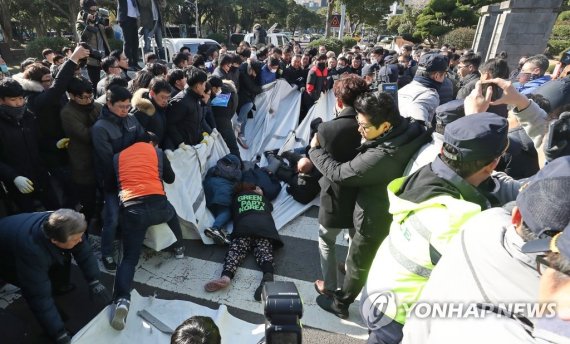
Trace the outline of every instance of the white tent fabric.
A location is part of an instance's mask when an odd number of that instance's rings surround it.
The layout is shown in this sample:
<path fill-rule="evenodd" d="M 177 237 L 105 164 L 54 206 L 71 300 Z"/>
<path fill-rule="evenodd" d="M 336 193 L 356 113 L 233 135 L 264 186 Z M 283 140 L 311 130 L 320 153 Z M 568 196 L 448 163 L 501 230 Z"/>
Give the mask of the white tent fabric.
<path fill-rule="evenodd" d="M 112 305 L 105 308 L 80 331 L 73 338 L 72 343 L 79 344 L 108 343 L 106 344 L 121 343 L 170 344 L 170 335 L 163 333 L 137 315 L 137 311 L 144 309 L 173 330 L 185 320 L 196 315 L 211 317 L 219 328 L 222 339 L 222 343 L 241 344 L 257 343 L 264 335 L 264 325 L 251 324 L 236 318 L 229 314 L 226 305 L 221 305 L 217 310 L 198 305 L 189 301 L 171 300 L 163 300 L 152 297 L 142 297 L 134 289 L 131 295 L 131 301 L 129 313 L 125 329 L 121 331 L 114 330 L 109 323 L 113 309 Z"/>
<path fill-rule="evenodd" d="M 302 147 L 309 143 L 310 121 L 320 116 L 325 122 L 333 117 L 335 96 L 330 92 L 326 93 L 309 111 L 302 123 L 297 127 L 299 116 L 301 93 L 283 80 L 279 80 L 263 87 L 265 91 L 255 98 L 256 109 L 254 118 L 247 121 L 245 136 L 250 144 L 250 149 L 240 151 L 243 160 L 254 160 L 266 150 Z M 213 244 L 212 240 L 204 235 L 204 229 L 213 224 L 213 216 L 207 209 L 202 185 L 202 181 L 208 169 L 216 164 L 217 160 L 230 152 L 218 131 L 214 130 L 212 134 L 205 138 L 205 143 L 193 146 L 191 150 L 177 149 L 169 159 L 176 176 L 174 184 L 165 184 L 165 190 L 168 198 L 175 208 L 180 219 L 183 235 L 187 239 L 200 239 L 206 244 Z M 313 205 L 318 205 L 318 198 L 306 206 L 297 202 L 283 189 L 273 203 L 274 208 L 273 215 L 278 230 Z M 170 241 L 155 232 L 147 235 L 146 245 L 156 250 L 164 249 Z M 151 231 L 164 231 L 166 226 L 159 226 Z M 231 224 L 227 229 L 231 232 Z"/>

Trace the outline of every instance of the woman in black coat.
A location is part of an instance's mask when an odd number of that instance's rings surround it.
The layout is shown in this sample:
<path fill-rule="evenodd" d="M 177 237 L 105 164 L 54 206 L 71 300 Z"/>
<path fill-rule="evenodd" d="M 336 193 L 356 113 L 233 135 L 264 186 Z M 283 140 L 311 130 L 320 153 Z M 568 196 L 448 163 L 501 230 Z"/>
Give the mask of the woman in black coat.
<path fill-rule="evenodd" d="M 261 291 L 265 282 L 273 281 L 273 249 L 283 245 L 276 228 L 271 212 L 273 210 L 272 205 L 263 194 L 262 189 L 251 183 L 242 182 L 236 185 L 232 209 L 233 213 L 234 229 L 231 235 L 231 243 L 225 258 L 223 270 L 220 278 L 208 282 L 204 287 L 206 291 L 213 292 L 228 287 L 239 266 L 250 250 L 253 250 L 255 258 L 263 273 L 262 281 L 254 294 L 254 299 L 259 302 L 261 298 Z"/>

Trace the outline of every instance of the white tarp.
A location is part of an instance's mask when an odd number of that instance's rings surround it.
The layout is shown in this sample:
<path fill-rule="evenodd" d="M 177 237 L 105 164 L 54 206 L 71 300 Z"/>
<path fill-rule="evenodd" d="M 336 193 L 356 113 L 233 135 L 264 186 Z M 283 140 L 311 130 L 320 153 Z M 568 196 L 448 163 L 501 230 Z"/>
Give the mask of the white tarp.
<path fill-rule="evenodd" d="M 255 98 L 256 109 L 254 118 L 249 120 L 246 128 L 245 135 L 250 147 L 247 151 L 240 148 L 242 159 L 252 161 L 266 150 L 302 147 L 309 143 L 310 122 L 315 118 L 320 117 L 325 121 L 330 120 L 334 113 L 334 95 L 330 92 L 326 93 L 309 111 L 302 123 L 297 127 L 299 117 L 301 94 L 284 80 L 279 80 L 263 87 L 265 91 Z M 176 176 L 174 184 L 165 184 L 165 190 L 168 198 L 175 208 L 180 219 L 183 237 L 187 239 L 200 239 L 207 244 L 213 244 L 212 240 L 204 235 L 204 229 L 211 225 L 214 219 L 212 215 L 207 209 L 202 185 L 202 181 L 208 169 L 216 164 L 218 159 L 230 153 L 220 134 L 216 130 L 207 138 L 205 143 L 194 146 L 189 150 L 177 149 L 169 159 Z M 295 201 L 286 191 L 284 186 L 280 194 L 273 202 L 274 209 L 273 214 L 278 230 L 313 205 L 318 205 L 318 198 L 310 204 L 304 205 Z M 155 249 L 164 248 L 163 245 L 149 240 L 146 245 Z M 231 231 L 231 225 L 227 228 Z"/>
<path fill-rule="evenodd" d="M 222 339 L 222 344 L 246 344 L 257 343 L 264 335 L 264 325 L 251 324 L 236 318 L 229 314 L 226 305 L 220 305 L 217 310 L 208 308 L 188 301 L 172 300 L 163 300 L 152 297 L 142 297 L 134 289 L 131 294 L 131 303 L 125 329 L 121 331 L 116 331 L 110 326 L 110 322 L 113 306 L 108 306 L 103 310 L 73 337 L 72 344 L 85 344 L 102 343 L 111 344 L 116 343 L 121 344 L 126 343 L 165 344 L 170 343 L 170 335 L 163 333 L 137 315 L 137 311 L 144 309 L 173 330 L 184 321 L 192 316 L 198 315 L 211 317 L 219 328 Z"/>

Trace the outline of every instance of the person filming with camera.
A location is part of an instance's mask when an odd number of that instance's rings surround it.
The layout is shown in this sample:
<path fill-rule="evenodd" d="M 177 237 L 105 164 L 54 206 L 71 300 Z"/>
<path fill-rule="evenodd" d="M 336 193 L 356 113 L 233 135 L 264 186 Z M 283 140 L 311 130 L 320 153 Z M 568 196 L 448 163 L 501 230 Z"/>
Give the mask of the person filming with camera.
<path fill-rule="evenodd" d="M 86 66 L 92 85 L 96 86 L 100 79 L 101 63 L 102 58 L 109 55 L 111 51 L 107 37 L 113 32 L 109 22 L 109 11 L 98 7 L 96 0 L 80 0 L 81 9 L 78 15 L 76 23 L 76 27 L 79 40 L 84 48 L 90 49 L 90 55 L 86 62 Z"/>

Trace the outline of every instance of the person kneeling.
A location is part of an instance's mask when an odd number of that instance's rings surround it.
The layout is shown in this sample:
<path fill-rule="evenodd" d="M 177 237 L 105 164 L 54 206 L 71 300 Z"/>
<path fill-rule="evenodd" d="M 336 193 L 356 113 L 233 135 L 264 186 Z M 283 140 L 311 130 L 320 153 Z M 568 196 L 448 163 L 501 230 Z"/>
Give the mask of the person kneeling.
<path fill-rule="evenodd" d="M 230 237 L 231 241 L 228 252 L 226 253 L 223 270 L 220 278 L 208 282 L 204 287 L 207 292 L 214 292 L 229 286 L 231 280 L 235 275 L 238 267 L 252 248 L 255 258 L 263 273 L 262 281 L 254 294 L 254 299 L 260 302 L 262 289 L 265 282 L 273 281 L 273 249 L 283 246 L 275 225 L 271 212 L 273 209 L 272 205 L 263 194 L 262 189 L 253 184 L 243 182 L 236 185 L 232 208 L 234 228 Z"/>

